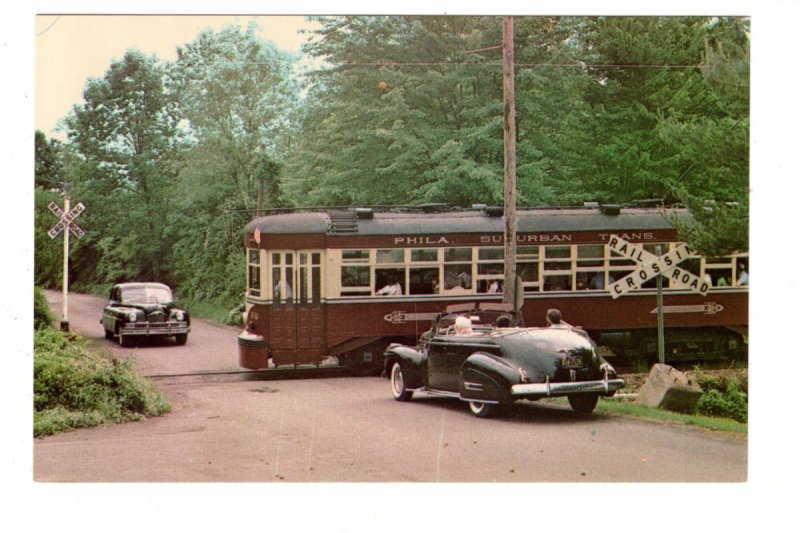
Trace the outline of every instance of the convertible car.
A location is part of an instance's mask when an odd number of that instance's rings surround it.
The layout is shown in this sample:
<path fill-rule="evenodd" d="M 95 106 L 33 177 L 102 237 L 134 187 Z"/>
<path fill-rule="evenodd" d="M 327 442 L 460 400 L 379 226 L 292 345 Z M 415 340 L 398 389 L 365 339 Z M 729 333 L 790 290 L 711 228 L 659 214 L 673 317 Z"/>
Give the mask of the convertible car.
<path fill-rule="evenodd" d="M 504 407 L 520 399 L 535 400 L 551 397 L 566 396 L 574 411 L 590 414 L 596 406 L 599 396 L 613 396 L 625 383 L 617 377 L 612 366 L 598 355 L 593 342 L 583 330 L 565 325 L 557 327 L 520 327 L 508 304 L 483 304 L 477 308 L 471 305 L 451 306 L 435 319 L 431 330 L 422 335 L 416 348 L 392 343 L 385 352 L 385 368 L 391 384 L 392 396 L 399 401 L 409 401 L 417 390 L 460 398 L 468 403 L 471 411 L 476 417 L 487 418 L 495 415 Z"/>

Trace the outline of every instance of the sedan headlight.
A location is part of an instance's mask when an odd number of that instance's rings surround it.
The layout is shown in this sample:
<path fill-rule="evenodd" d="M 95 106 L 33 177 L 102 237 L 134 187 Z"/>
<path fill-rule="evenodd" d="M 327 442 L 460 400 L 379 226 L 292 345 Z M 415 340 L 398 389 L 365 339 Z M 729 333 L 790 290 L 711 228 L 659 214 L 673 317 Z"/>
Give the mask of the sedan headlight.
<path fill-rule="evenodd" d="M 137 316 L 136 312 L 132 311 L 130 312 L 129 312 L 127 316 L 129 322 L 136 322 L 137 320 Z"/>
<path fill-rule="evenodd" d="M 185 319 L 185 315 L 183 311 L 177 311 L 176 313 L 175 311 L 174 318 L 178 321 L 184 321 Z"/>

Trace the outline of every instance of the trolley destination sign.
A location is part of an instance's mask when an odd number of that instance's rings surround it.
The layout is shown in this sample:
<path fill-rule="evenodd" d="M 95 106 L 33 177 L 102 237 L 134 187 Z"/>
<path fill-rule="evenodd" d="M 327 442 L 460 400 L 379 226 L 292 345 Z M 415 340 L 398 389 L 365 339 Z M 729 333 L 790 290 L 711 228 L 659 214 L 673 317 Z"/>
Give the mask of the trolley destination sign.
<path fill-rule="evenodd" d="M 56 237 L 67 227 L 75 236 L 79 238 L 83 237 L 85 233 L 78 225 L 73 222 L 75 218 L 81 214 L 85 209 L 84 203 L 80 202 L 73 207 L 68 213 L 64 213 L 64 210 L 54 202 L 50 202 L 48 208 L 61 220 L 47 232 L 51 239 Z"/>
<path fill-rule="evenodd" d="M 608 286 L 611 296 L 615 299 L 634 289 L 640 288 L 643 284 L 659 275 L 663 275 L 672 281 L 673 286 L 694 291 L 706 296 L 710 287 L 708 283 L 691 273 L 677 266 L 681 262 L 689 257 L 694 252 L 685 244 L 681 244 L 672 250 L 660 256 L 650 253 L 641 246 L 631 243 L 616 235 L 612 235 L 609 240 L 608 245 L 610 249 L 639 263 L 639 267 L 634 272 Z"/>

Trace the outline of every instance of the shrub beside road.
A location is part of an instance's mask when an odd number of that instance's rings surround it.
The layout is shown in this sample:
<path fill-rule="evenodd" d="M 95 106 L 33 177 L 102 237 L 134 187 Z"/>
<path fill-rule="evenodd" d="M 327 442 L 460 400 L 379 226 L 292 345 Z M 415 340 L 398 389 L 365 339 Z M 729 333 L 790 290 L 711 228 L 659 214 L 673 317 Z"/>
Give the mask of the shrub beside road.
<path fill-rule="evenodd" d="M 80 337 L 62 333 L 51 328 L 43 328 L 35 331 L 34 340 L 34 436 L 39 437 L 78 427 L 89 427 L 111 422 L 125 422 L 163 414 L 171 409 L 165 397 L 156 386 L 133 370 L 131 361 L 123 361 L 105 351 L 89 346 L 86 340 Z"/>

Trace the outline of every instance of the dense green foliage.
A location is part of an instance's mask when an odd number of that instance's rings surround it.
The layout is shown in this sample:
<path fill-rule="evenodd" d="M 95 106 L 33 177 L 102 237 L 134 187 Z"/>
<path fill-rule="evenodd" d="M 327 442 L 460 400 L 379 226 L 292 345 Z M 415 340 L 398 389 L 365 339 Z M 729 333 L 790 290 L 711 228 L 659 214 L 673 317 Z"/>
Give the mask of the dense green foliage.
<path fill-rule="evenodd" d="M 51 326 L 55 320 L 45 296 L 41 288 L 37 286 L 34 289 L 34 313 L 33 322 L 35 330 L 46 328 Z"/>
<path fill-rule="evenodd" d="M 704 392 L 697 404 L 697 412 L 705 415 L 729 418 L 741 422 L 748 422 L 747 380 L 738 380 L 730 377 L 722 378 L 711 376 L 705 376 L 701 375 L 699 383 Z"/>
<path fill-rule="evenodd" d="M 103 423 L 138 420 L 146 416 L 156 416 L 169 411 L 169 404 L 157 388 L 134 371 L 130 361 L 122 361 L 112 356 L 98 354 L 87 348 L 84 341 L 49 328 L 36 330 L 34 340 L 34 436 L 43 436 L 71 428 L 95 426 Z"/>
<path fill-rule="evenodd" d="M 87 80 L 83 101 L 67 118 L 67 143 L 36 136 L 36 283 L 55 286 L 60 271 L 58 246 L 44 234 L 53 221 L 45 206 L 66 183 L 71 196 L 88 207 L 79 220 L 88 233 L 72 249 L 72 286 L 77 290 L 104 290 L 112 281 L 153 279 L 171 284 L 184 299 L 230 308 L 240 302 L 244 281 L 241 229 L 254 209 L 284 206 L 435 203 L 503 203 L 503 110 L 500 17 L 408 16 L 320 17 L 321 26 L 303 51 L 320 66 L 299 79 L 296 60 L 257 37 L 254 27 L 204 31 L 178 50 L 177 61 L 167 63 L 132 50 L 111 64 L 103 78 Z M 714 255 L 748 249 L 749 95 L 749 19 L 738 18 L 682 17 L 515 17 L 518 204 L 531 206 L 577 205 L 585 201 L 631 203 L 646 199 L 687 204 L 697 224 L 682 229 L 683 235 L 701 254 Z"/>

